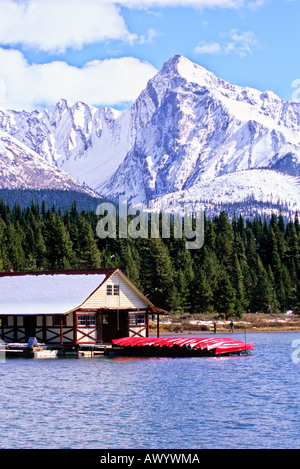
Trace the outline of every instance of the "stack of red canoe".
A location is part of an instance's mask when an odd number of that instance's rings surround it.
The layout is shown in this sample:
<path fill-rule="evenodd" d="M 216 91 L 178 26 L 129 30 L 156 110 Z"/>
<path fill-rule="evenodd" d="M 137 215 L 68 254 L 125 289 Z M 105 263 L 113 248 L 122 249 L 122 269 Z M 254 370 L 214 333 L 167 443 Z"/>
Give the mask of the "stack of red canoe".
<path fill-rule="evenodd" d="M 244 354 L 254 349 L 253 344 L 231 338 L 211 337 L 195 337 L 191 338 L 183 337 L 163 337 L 159 338 L 129 337 L 125 337 L 112 340 L 114 346 L 121 352 L 137 355 L 150 355 L 187 356 L 211 356 L 239 354 Z"/>

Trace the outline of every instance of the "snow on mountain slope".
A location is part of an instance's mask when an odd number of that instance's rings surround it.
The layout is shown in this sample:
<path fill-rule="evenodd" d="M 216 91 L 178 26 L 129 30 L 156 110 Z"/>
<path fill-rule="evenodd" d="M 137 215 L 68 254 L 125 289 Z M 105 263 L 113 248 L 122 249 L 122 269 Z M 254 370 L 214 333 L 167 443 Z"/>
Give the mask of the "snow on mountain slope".
<path fill-rule="evenodd" d="M 15 138 L 0 131 L 0 188 L 11 189 L 49 189 L 72 190 L 92 195 L 95 195 L 94 192 L 84 187 L 73 178 L 48 162 L 38 154 L 30 149 Z"/>
<path fill-rule="evenodd" d="M 248 210 L 248 214 L 257 212 L 271 215 L 272 211 L 279 214 L 280 210 L 285 217 L 288 217 L 300 207 L 300 177 L 295 177 L 290 175 L 282 174 L 273 170 L 254 169 L 223 175 L 211 181 L 199 182 L 189 189 L 184 190 L 171 193 L 149 202 L 149 209 L 154 211 L 159 210 L 169 211 L 184 214 L 184 208 L 190 206 L 191 210 L 196 212 L 203 209 L 210 214 L 216 214 L 223 207 L 232 214 Z"/>
<path fill-rule="evenodd" d="M 99 109 L 80 102 L 74 104 L 66 100 L 62 99 L 52 108 L 47 109 L 43 112 L 36 111 L 32 112 L 0 111 L 0 129 L 8 133 L 18 139 L 47 160 L 83 183 L 86 183 L 89 187 L 96 188 L 101 181 L 109 178 L 118 167 L 132 145 L 133 133 L 129 126 L 128 111 L 122 113 L 110 108 Z"/>
<path fill-rule="evenodd" d="M 272 92 L 261 92 L 251 88 L 236 86 L 218 78 L 212 73 L 181 56 L 173 56 L 150 81 L 130 109 L 121 112 L 108 108 L 99 109 L 80 102 L 73 104 L 65 100 L 59 101 L 55 107 L 42 111 L 29 112 L 0 111 L 0 128 L 22 142 L 45 159 L 49 163 L 61 169 L 104 196 L 117 200 L 120 194 L 125 194 L 130 202 L 149 202 L 153 200 L 182 198 L 182 194 L 198 200 L 203 191 L 214 187 L 214 200 L 225 197 L 229 189 L 232 204 L 246 193 L 238 189 L 241 185 L 254 192 L 256 197 L 263 199 L 265 195 L 259 185 L 263 183 L 262 173 L 270 183 L 273 176 L 278 201 L 286 198 L 291 207 L 299 203 L 300 149 L 300 103 L 283 101 Z M 253 170 L 260 170 L 257 179 L 253 175 Z M 234 190 L 230 192 L 231 184 Z"/>
<path fill-rule="evenodd" d="M 162 70 L 148 83 L 148 87 L 140 96 L 135 105 L 138 107 L 152 100 L 152 114 L 139 129 L 134 146 L 110 181 L 98 188 L 104 194 L 118 194 L 125 191 L 136 202 L 153 199 L 166 194 L 191 188 L 200 181 L 211 181 L 220 176 L 234 172 L 257 168 L 272 168 L 288 155 L 292 155 L 290 164 L 286 164 L 283 173 L 300 174 L 300 103 L 286 103 L 270 92 L 262 93 L 256 90 L 230 85 L 199 66 L 192 63 L 185 58 L 176 56 L 164 65 Z"/>

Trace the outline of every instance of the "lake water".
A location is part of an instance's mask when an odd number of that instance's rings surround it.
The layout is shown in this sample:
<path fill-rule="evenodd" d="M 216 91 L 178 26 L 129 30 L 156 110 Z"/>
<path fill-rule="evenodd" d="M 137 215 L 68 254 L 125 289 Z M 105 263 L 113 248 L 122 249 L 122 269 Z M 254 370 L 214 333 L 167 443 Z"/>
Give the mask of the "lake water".
<path fill-rule="evenodd" d="M 106 357 L 71 359 L 8 359 L 0 365 L 1 389 L 0 420 L 0 448 L 113 449 L 162 449 L 247 448 L 300 448 L 300 368 L 295 341 L 300 339 L 300 333 L 247 333 L 247 342 L 253 342 L 255 349 L 251 356 L 212 358 L 118 358 Z M 243 334 L 233 334 L 234 338 L 245 340 Z"/>

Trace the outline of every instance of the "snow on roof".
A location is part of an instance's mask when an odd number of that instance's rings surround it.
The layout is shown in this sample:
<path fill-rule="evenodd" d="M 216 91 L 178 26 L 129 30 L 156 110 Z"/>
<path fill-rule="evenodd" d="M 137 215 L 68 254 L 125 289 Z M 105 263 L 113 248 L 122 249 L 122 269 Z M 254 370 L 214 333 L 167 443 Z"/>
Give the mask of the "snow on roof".
<path fill-rule="evenodd" d="M 0 276 L 0 315 L 12 315 L 63 314 L 78 307 L 100 286 L 107 276 L 105 273 L 93 274 L 55 274 L 35 275 L 30 274 L 26 275 Z"/>

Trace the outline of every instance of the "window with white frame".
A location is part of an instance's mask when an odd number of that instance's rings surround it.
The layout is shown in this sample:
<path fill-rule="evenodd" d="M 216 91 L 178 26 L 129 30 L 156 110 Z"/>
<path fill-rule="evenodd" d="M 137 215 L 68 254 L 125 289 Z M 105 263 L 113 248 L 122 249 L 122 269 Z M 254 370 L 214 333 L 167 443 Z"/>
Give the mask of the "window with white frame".
<path fill-rule="evenodd" d="M 86 315 L 78 315 L 77 318 L 77 322 L 78 326 L 86 326 Z"/>
<path fill-rule="evenodd" d="M 129 325 L 132 326 L 145 325 L 146 323 L 146 314 L 144 313 L 140 313 L 130 312 L 129 315 Z"/>
<path fill-rule="evenodd" d="M 129 325 L 136 325 L 136 314 L 134 313 L 129 313 Z"/>
<path fill-rule="evenodd" d="M 138 325 L 145 324 L 146 322 L 145 318 L 145 314 L 144 313 L 140 313 L 138 314 L 137 315 L 137 323 Z"/>
<path fill-rule="evenodd" d="M 113 292 L 112 294 L 112 285 L 107 285 L 106 292 L 108 296 L 112 296 Z"/>
<path fill-rule="evenodd" d="M 93 315 L 89 314 L 88 316 L 87 314 L 87 325 L 88 327 L 95 326 L 96 324 L 96 317 L 93 313 Z"/>
<path fill-rule="evenodd" d="M 77 322 L 78 326 L 85 327 L 92 327 L 96 325 L 96 315 L 94 314 L 86 314 L 82 315 L 78 315 L 77 318 Z"/>
<path fill-rule="evenodd" d="M 113 292 L 114 292 L 114 296 L 119 296 L 119 285 L 114 285 Z"/>

